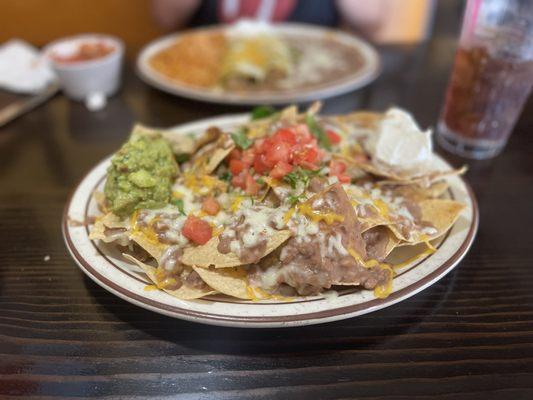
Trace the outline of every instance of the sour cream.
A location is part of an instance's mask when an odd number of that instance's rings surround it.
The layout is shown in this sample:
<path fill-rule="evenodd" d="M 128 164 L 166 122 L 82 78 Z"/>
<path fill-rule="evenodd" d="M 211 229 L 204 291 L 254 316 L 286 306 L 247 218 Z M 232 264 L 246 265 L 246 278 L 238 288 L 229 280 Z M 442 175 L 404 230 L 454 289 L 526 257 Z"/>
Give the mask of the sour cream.
<path fill-rule="evenodd" d="M 422 132 L 410 114 L 398 108 L 391 108 L 385 114 L 378 127 L 378 131 L 369 136 L 365 145 L 366 149 L 372 156 L 373 163 L 387 166 L 400 173 L 416 174 L 426 169 L 431 159 L 432 152 L 431 129 Z"/>

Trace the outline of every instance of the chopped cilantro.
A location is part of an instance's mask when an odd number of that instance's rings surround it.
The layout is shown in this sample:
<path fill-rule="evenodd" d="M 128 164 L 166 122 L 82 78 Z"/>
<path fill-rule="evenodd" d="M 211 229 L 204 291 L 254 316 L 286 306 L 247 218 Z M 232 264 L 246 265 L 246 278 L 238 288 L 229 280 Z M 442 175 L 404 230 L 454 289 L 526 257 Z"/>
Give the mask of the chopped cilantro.
<path fill-rule="evenodd" d="M 328 150 L 331 150 L 331 144 L 329 139 L 322 127 L 318 124 L 316 120 L 312 114 L 306 114 L 306 123 L 308 127 L 311 132 L 317 139 L 320 146 Z"/>
<path fill-rule="evenodd" d="M 219 177 L 219 179 L 226 182 L 230 182 L 232 178 L 232 176 L 231 172 L 227 171 L 224 171 Z"/>
<path fill-rule="evenodd" d="M 292 194 L 287 197 L 288 202 L 292 205 L 291 206 L 296 204 L 305 199 L 305 197 L 303 194 L 297 195 L 292 195 Z"/>
<path fill-rule="evenodd" d="M 267 106 L 259 106 L 254 108 L 251 112 L 251 119 L 254 120 L 265 118 L 269 117 L 276 113 L 276 111 L 273 107 Z"/>
<path fill-rule="evenodd" d="M 265 180 L 261 177 L 257 179 L 256 182 L 261 185 L 264 185 L 265 184 Z"/>
<path fill-rule="evenodd" d="M 240 148 L 244 150 L 250 147 L 252 143 L 252 140 L 251 140 L 247 137 L 246 132 L 242 129 L 241 129 L 236 132 L 231 133 L 231 136 L 236 145 Z"/>
<path fill-rule="evenodd" d="M 283 180 L 287 183 L 294 189 L 297 187 L 298 182 L 302 182 L 305 189 L 307 187 L 311 178 L 320 174 L 321 169 L 314 170 L 310 170 L 301 168 L 295 170 L 284 176 Z"/>
<path fill-rule="evenodd" d="M 190 156 L 191 155 L 185 154 L 177 154 L 175 158 L 178 163 L 183 163 L 189 160 Z"/>
<path fill-rule="evenodd" d="M 182 215 L 186 215 L 184 209 L 184 203 L 182 199 L 171 199 L 171 204 L 176 205 L 179 211 Z"/>

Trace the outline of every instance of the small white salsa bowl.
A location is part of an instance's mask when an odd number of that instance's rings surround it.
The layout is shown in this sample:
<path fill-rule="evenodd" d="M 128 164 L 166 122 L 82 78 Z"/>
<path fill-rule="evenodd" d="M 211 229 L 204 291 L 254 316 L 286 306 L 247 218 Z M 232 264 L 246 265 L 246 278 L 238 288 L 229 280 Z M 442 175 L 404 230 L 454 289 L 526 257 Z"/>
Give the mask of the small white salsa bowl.
<path fill-rule="evenodd" d="M 124 43 L 119 39 L 110 35 L 96 34 L 85 34 L 59 39 L 49 44 L 43 50 L 44 57 L 49 61 L 59 80 L 61 86 L 66 95 L 73 100 L 84 101 L 88 104 L 95 99 L 100 99 L 105 105 L 105 99 L 115 93 L 119 88 L 121 77 L 121 70 L 124 51 Z"/>

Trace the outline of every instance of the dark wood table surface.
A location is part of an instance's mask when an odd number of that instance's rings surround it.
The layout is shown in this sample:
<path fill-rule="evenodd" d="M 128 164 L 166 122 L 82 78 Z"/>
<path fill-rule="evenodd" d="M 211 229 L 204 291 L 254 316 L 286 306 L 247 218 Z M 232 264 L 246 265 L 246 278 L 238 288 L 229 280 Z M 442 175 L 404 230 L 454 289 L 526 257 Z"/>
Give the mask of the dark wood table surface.
<path fill-rule="evenodd" d="M 238 108 L 196 103 L 170 96 L 145 86 L 132 72 L 128 67 L 123 88 L 104 111 L 93 113 L 59 95 L 45 105 L 0 129 L 0 398 L 62 398 L 103 397 L 107 398 L 280 399 L 384 398 L 391 399 L 533 399 L 533 210 L 532 103 L 526 108 L 504 153 L 492 161 L 471 162 L 467 178 L 475 189 L 480 205 L 480 228 L 473 247 L 458 267 L 441 281 L 412 298 L 382 311 L 334 323 L 300 328 L 251 330 L 213 327 L 167 318 L 127 303 L 96 285 L 77 268 L 65 249 L 60 229 L 61 215 L 68 194 L 87 170 L 122 144 L 135 120 L 152 126 L 169 126 L 213 115 L 245 110 Z M 383 48 L 384 74 L 373 84 L 363 90 L 325 102 L 325 112 L 344 112 L 363 107 L 381 110 L 394 103 L 411 110 L 423 127 L 436 123 L 456 43 L 454 36 L 438 35 L 425 46 Z M 449 157 L 456 165 L 462 161 Z"/>

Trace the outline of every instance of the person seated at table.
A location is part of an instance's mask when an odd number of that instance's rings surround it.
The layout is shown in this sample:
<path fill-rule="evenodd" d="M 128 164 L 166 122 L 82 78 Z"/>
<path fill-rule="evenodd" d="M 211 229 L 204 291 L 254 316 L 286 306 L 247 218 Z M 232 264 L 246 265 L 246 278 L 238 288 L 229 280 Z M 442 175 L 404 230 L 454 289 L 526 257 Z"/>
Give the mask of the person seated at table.
<path fill-rule="evenodd" d="M 192 26 L 207 25 L 219 23 L 232 23 L 243 18 L 272 22 L 300 22 L 332 27 L 343 25 L 356 30 L 376 42 L 408 42 L 422 40 L 426 34 L 433 4 L 433 0 L 282 0 L 152 0 L 152 12 L 157 23 L 162 27 L 169 30 Z"/>

